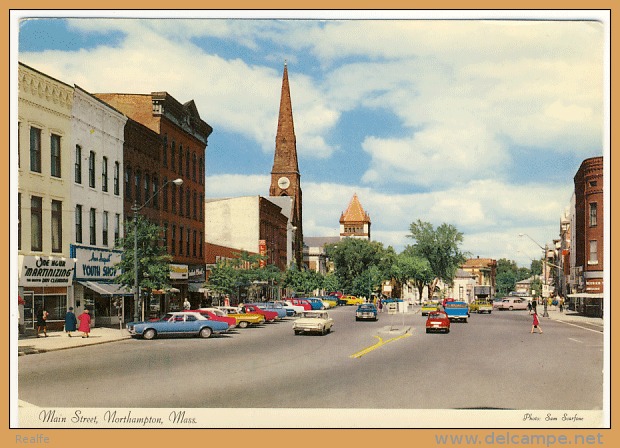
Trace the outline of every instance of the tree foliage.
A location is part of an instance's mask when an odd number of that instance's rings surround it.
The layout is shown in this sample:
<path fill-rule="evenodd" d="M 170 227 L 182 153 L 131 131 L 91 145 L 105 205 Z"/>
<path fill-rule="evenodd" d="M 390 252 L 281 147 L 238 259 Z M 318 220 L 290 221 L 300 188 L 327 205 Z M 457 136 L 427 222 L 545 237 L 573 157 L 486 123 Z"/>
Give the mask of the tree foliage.
<path fill-rule="evenodd" d="M 453 225 L 444 223 L 440 225 L 435 229 L 431 223 L 425 222 L 418 220 L 410 224 L 410 233 L 406 236 L 412 239 L 416 242 L 407 248 L 411 253 L 427 260 L 430 266 L 431 272 L 435 278 L 431 287 L 431 291 L 439 279 L 447 284 L 452 284 L 454 276 L 457 270 L 466 259 L 466 255 L 459 248 L 463 241 L 463 233 L 459 232 Z"/>
<path fill-rule="evenodd" d="M 122 272 L 115 278 L 115 282 L 133 290 L 135 282 L 134 254 L 134 236 L 137 236 L 138 285 L 143 290 L 165 289 L 170 287 L 169 281 L 171 256 L 167 254 L 166 249 L 161 243 L 162 228 L 157 225 L 138 215 L 136 226 L 132 220 L 127 223 L 124 236 L 118 243 L 116 247 L 123 250 L 123 255 L 120 262 L 115 266 Z"/>

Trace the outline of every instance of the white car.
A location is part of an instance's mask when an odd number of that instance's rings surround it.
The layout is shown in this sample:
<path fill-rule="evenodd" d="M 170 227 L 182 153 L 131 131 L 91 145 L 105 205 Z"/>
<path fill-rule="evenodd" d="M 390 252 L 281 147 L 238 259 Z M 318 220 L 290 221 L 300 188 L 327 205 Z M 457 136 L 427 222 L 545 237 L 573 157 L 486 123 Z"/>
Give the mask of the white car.
<path fill-rule="evenodd" d="M 304 333 L 317 333 L 324 335 L 330 332 L 333 326 L 334 321 L 325 310 L 308 310 L 303 312 L 293 325 L 294 334 L 297 335 Z"/>
<path fill-rule="evenodd" d="M 300 305 L 295 305 L 291 303 L 293 302 L 287 301 L 279 301 L 279 303 L 282 303 L 283 307 L 288 309 L 292 309 L 295 311 L 295 315 L 299 315 L 305 311 L 304 307 Z"/>

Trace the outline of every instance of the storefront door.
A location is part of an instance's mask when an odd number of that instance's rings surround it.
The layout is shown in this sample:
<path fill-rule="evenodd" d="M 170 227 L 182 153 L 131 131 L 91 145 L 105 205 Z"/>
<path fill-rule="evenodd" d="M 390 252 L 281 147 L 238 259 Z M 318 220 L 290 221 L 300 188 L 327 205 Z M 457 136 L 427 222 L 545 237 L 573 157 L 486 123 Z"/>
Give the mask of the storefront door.
<path fill-rule="evenodd" d="M 21 295 L 25 302 L 24 307 L 24 329 L 34 329 L 36 324 L 36 319 L 34 297 L 34 292 L 25 292 Z M 41 306 L 41 304 L 38 305 Z"/>

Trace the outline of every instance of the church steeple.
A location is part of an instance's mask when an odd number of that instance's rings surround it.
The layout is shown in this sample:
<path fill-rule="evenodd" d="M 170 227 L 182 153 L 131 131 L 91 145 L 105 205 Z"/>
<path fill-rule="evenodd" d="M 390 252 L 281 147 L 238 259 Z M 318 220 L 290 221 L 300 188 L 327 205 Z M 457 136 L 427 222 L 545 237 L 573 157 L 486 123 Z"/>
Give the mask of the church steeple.
<path fill-rule="evenodd" d="M 355 192 L 346 210 L 342 213 L 339 221 L 340 223 L 340 235 L 341 239 L 346 237 L 361 238 L 370 240 L 370 230 L 371 222 L 369 214 L 364 210 L 360 202 L 356 193 Z"/>
<path fill-rule="evenodd" d="M 302 268 L 303 258 L 302 204 L 302 195 L 296 145 L 296 138 L 294 130 L 293 115 L 288 75 L 288 69 L 285 61 L 283 73 L 279 113 L 273 167 L 271 173 L 271 181 L 269 191 L 269 196 L 289 196 L 293 198 L 293 208 L 291 216 L 291 226 L 293 227 L 294 239 L 292 243 L 293 256 L 298 267 Z"/>

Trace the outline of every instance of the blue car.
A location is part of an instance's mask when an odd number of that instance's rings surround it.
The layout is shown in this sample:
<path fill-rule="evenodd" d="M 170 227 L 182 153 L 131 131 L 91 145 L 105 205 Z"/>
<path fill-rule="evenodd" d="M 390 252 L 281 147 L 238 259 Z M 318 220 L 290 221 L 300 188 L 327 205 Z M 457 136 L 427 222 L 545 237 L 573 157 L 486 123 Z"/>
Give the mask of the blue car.
<path fill-rule="evenodd" d="M 228 331 L 229 327 L 227 323 L 208 319 L 196 312 L 172 312 L 167 314 L 158 320 L 143 322 L 131 322 L 127 324 L 127 329 L 132 336 L 140 336 L 145 339 L 150 340 L 160 336 L 198 336 L 204 338 L 208 338 L 213 334 L 220 334 Z"/>
<path fill-rule="evenodd" d="M 278 304 L 271 304 L 267 302 L 265 303 L 253 303 L 252 305 L 264 310 L 276 312 L 278 315 L 277 319 L 282 319 L 286 317 L 287 317 L 287 312 L 283 307 L 279 307 L 275 306 Z"/>
<path fill-rule="evenodd" d="M 312 307 L 312 310 L 321 310 L 325 309 L 325 306 L 322 299 L 317 297 L 314 297 L 310 298 L 306 298 L 310 303 Z"/>
<path fill-rule="evenodd" d="M 285 306 L 281 303 L 271 302 L 266 302 L 266 304 L 269 308 L 271 310 L 283 309 L 285 312 L 287 317 L 290 317 L 295 315 L 296 314 L 294 308 Z"/>
<path fill-rule="evenodd" d="M 359 305 L 356 311 L 356 321 L 363 320 L 374 320 L 374 321 L 378 320 L 378 311 L 375 305 L 371 303 L 365 303 L 360 305 Z"/>

